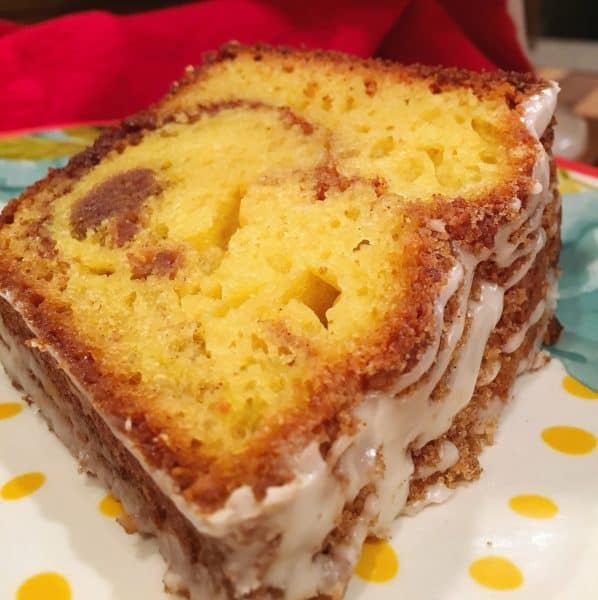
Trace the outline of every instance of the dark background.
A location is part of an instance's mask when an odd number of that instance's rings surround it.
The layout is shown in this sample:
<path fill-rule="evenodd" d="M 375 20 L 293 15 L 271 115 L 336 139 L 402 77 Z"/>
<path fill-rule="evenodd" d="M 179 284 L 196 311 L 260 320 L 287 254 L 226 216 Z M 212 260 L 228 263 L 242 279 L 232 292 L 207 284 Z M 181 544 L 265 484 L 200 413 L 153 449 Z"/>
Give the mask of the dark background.
<path fill-rule="evenodd" d="M 591 40 L 598 40 L 598 0 L 542 0 L 539 18 L 539 31 L 541 35 L 549 37 L 574 38 L 579 38 Z"/>
<path fill-rule="evenodd" d="M 525 0 L 526 10 L 528 15 L 529 27 L 532 38 L 538 35 L 550 37 L 598 39 L 598 0 Z M 109 0 L 0 0 L 0 17 L 23 22 L 32 22 L 71 12 L 89 9 L 104 9 L 119 13 L 128 13 L 185 3 L 185 0 L 125 0 L 121 1 Z M 472 0 L 472 6 L 477 2 L 486 0 Z"/>

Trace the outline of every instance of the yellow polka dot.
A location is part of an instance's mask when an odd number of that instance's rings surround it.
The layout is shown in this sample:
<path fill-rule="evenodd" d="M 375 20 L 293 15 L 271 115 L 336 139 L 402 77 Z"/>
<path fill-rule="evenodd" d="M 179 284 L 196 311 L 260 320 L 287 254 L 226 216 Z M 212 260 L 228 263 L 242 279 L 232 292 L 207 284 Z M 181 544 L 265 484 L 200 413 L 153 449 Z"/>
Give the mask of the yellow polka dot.
<path fill-rule="evenodd" d="M 119 517 L 123 513 L 123 509 L 122 505 L 119 500 L 115 498 L 112 494 L 107 494 L 99 503 L 99 509 L 101 513 L 105 516 L 114 518 L 115 517 Z"/>
<path fill-rule="evenodd" d="M 69 583 L 64 577 L 57 573 L 40 573 L 25 580 L 17 590 L 16 600 L 71 600 L 71 592 Z"/>
<path fill-rule="evenodd" d="M 8 403 L 0 403 L 0 419 L 7 419 L 12 417 L 20 413 L 23 407 L 18 403 L 14 402 Z"/>
<path fill-rule="evenodd" d="M 393 548 L 386 542 L 381 541 L 377 542 L 368 542 L 364 543 L 360 557 L 355 569 L 355 573 L 360 577 L 366 581 L 380 583 L 388 581 L 395 577 L 398 572 L 399 566 L 399 560 Z"/>
<path fill-rule="evenodd" d="M 596 436 L 592 433 L 583 429 L 571 426 L 553 426 L 543 430 L 542 437 L 545 443 L 555 450 L 564 453 L 577 455 L 590 453 L 596 447 L 597 441 Z"/>
<path fill-rule="evenodd" d="M 568 375 L 563 378 L 562 383 L 564 389 L 571 394 L 577 397 L 589 400 L 598 400 L 598 392 L 596 392 L 591 389 L 572 377 Z"/>
<path fill-rule="evenodd" d="M 519 587 L 523 582 L 523 575 L 517 566 L 512 562 L 505 558 L 497 556 L 487 556 L 474 561 L 469 568 L 469 572 L 472 578 L 479 584 L 492 589 L 501 590 L 510 590 Z"/>
<path fill-rule="evenodd" d="M 16 500 L 22 498 L 31 494 L 41 487 L 45 480 L 44 474 L 37 472 L 29 472 L 16 477 L 4 484 L 0 490 L 0 496 L 6 500 Z"/>
<path fill-rule="evenodd" d="M 513 496 L 509 501 L 510 508 L 515 512 L 523 516 L 532 518 L 545 519 L 554 517 L 558 512 L 558 507 L 555 502 L 548 498 L 540 495 L 529 494 Z"/>

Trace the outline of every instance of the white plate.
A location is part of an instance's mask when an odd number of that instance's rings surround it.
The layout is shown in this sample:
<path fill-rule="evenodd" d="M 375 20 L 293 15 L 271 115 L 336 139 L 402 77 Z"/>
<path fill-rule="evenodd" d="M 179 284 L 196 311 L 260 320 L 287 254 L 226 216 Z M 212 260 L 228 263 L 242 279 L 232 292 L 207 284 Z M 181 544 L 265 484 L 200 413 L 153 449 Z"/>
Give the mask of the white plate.
<path fill-rule="evenodd" d="M 391 542 L 370 547 L 374 562 L 360 564 L 360 572 L 369 578 L 388 580 L 374 583 L 355 575 L 348 593 L 348 600 L 374 600 L 394 598 L 406 600 L 565 599 L 587 600 L 598 598 L 598 450 L 595 446 L 598 429 L 598 395 L 588 399 L 564 389 L 565 371 L 555 359 L 538 372 L 519 379 L 514 400 L 504 414 L 495 445 L 483 453 L 484 474 L 478 482 L 460 489 L 444 504 L 427 508 L 417 516 L 398 519 Z M 28 600 L 175 600 L 162 591 L 163 566 L 154 541 L 125 533 L 112 517 L 105 516 L 98 507 L 106 492 L 92 477 L 78 473 L 76 462 L 47 428 L 42 418 L 24 404 L 3 373 L 0 377 L 0 403 L 17 402 L 23 410 L 0 421 L 0 599 Z M 510 508 L 510 499 L 522 495 L 541 495 L 558 507 L 555 515 L 542 518 L 521 515 Z M 573 426 L 589 432 L 579 440 L 574 435 L 567 441 L 586 453 L 571 454 L 555 450 L 543 440 L 542 431 L 555 426 Z M 25 473 L 42 473 L 45 479 L 38 489 L 18 499 L 6 499 L 19 491 L 8 481 Z M 488 585 L 515 587 L 501 591 L 479 584 L 471 574 L 472 562 L 491 556 L 494 562 L 478 563 L 478 569 L 486 572 Z M 507 559 L 515 567 L 502 574 L 496 557 Z M 11 410 L 0 404 L 0 415 Z M 39 573 L 55 574 L 36 578 Z M 550 502 L 543 509 L 550 513 Z"/>

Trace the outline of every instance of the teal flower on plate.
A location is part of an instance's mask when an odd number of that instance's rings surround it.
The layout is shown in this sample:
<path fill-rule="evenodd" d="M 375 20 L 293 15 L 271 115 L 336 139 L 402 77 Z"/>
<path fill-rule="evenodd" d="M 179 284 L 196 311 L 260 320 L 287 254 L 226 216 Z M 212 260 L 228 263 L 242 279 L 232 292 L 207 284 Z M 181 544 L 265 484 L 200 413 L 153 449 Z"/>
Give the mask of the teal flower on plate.
<path fill-rule="evenodd" d="M 559 286 L 559 299 L 557 307 L 557 316 L 564 329 L 558 342 L 549 349 L 554 355 L 559 357 L 571 375 L 593 389 L 598 390 L 598 190 L 588 189 L 576 193 L 563 195 L 563 209 L 561 265 L 562 274 Z"/>
<path fill-rule="evenodd" d="M 100 131 L 98 127 L 89 127 L 82 126 L 63 129 L 54 129 L 13 136 L 0 137 L 0 204 L 16 196 L 26 187 L 32 183 L 46 176 L 48 169 L 60 167 L 66 164 L 69 156 L 83 149 L 93 141 Z"/>
<path fill-rule="evenodd" d="M 0 158 L 0 203 L 4 203 L 20 194 L 25 187 L 38 180 L 46 176 L 49 168 L 54 168 L 63 166 L 67 162 L 67 158 L 61 158 L 42 160 L 24 160 L 4 159 Z"/>

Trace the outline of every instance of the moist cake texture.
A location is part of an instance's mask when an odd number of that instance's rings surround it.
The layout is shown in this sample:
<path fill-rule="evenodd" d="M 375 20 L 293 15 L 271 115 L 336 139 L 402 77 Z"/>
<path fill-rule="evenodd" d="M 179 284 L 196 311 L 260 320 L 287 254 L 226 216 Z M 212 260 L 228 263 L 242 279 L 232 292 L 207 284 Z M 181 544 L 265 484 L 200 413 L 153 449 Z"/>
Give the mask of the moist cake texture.
<path fill-rule="evenodd" d="M 479 477 L 478 453 L 491 440 L 497 418 L 518 374 L 533 367 L 554 311 L 559 245 L 560 206 L 550 151 L 557 86 L 520 74 L 488 74 L 359 60 L 336 54 L 229 45 L 188 71 L 159 104 L 106 132 L 93 146 L 9 203 L 0 217 L 0 356 L 8 373 L 41 408 L 50 425 L 90 472 L 96 473 L 124 503 L 129 528 L 156 534 L 168 566 L 166 586 L 190 598 L 342 598 L 365 536 L 386 536 L 396 515 L 444 499 L 456 484 Z"/>

